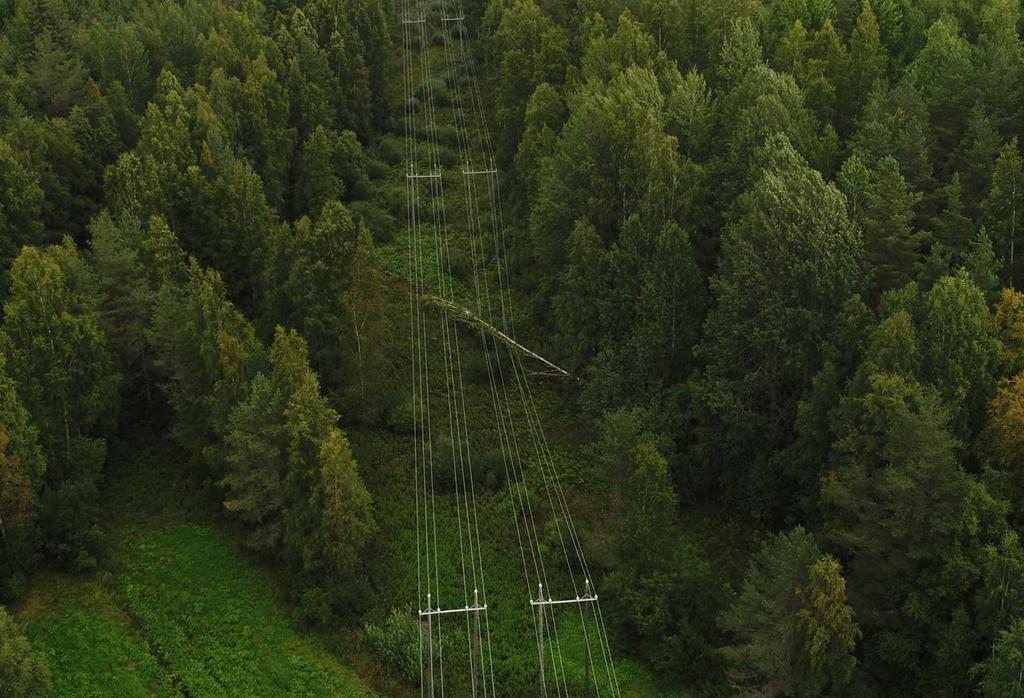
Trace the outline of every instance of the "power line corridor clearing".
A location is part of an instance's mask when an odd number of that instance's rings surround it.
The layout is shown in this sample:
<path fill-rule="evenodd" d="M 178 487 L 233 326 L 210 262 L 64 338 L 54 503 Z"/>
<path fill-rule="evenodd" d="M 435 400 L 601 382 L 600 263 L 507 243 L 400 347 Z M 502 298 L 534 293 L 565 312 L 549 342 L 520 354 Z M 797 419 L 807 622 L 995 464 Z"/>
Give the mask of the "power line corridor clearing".
<path fill-rule="evenodd" d="M 600 602 L 542 424 L 524 357 L 543 363 L 547 375 L 566 375 L 561 369 L 516 343 L 498 174 L 460 3 L 403 0 L 401 18 L 403 53 L 410 296 L 417 543 L 417 606 L 420 622 L 420 690 L 422 696 L 464 695 L 481 696 L 507 695 L 501 684 L 500 649 L 492 648 L 492 614 L 521 614 L 524 634 L 534 634 L 538 691 L 541 696 L 620 695 Z M 523 576 L 519 598 L 488 599 L 485 558 L 494 542 L 481 535 L 471 446 L 483 437 L 470 433 L 463 365 L 471 334 L 478 334 L 485 364 L 494 422 Z M 451 107 L 460 161 L 456 167 L 443 167 L 438 135 L 440 106 L 434 102 L 429 28 L 442 30 L 444 72 L 452 91 Z M 452 244 L 468 244 L 472 278 L 467 300 L 474 308 L 461 307 L 452 271 Z M 568 631 L 584 648 L 583 680 L 570 676 L 563 647 Z M 452 201 L 446 211 L 446 183 L 464 197 L 464 209 L 457 224 Z M 468 319 L 469 330 L 460 335 L 457 321 Z M 440 357 L 428 349 L 440 337 Z"/>

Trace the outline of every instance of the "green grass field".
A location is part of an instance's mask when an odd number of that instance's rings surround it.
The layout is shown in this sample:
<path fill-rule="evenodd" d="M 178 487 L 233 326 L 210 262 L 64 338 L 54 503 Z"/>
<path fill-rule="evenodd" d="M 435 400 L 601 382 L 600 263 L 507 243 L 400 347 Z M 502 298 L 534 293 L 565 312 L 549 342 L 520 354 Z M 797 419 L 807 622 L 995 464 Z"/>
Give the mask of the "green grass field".
<path fill-rule="evenodd" d="M 107 525 L 107 553 L 96 574 L 70 575 L 42 572 L 34 577 L 29 595 L 13 610 L 35 648 L 46 653 L 53 677 L 53 695 L 78 698 L 98 696 L 244 696 L 267 695 L 308 696 L 367 696 L 376 695 L 319 636 L 296 627 L 278 598 L 273 577 L 247 557 L 224 527 L 199 514 L 194 498 L 175 501 L 173 479 L 155 457 L 142 458 L 146 466 L 128 469 L 139 474 L 111 493 L 111 500 L 120 502 Z M 121 489 L 154 493 L 154 497 L 120 497 Z"/>

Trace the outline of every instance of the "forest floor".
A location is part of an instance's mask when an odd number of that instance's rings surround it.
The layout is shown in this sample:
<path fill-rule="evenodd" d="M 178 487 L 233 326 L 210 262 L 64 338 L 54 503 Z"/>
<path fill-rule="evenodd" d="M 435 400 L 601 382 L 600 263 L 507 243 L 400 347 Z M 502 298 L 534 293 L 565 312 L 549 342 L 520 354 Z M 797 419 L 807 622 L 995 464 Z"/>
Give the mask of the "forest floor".
<path fill-rule="evenodd" d="M 13 610 L 35 647 L 46 654 L 53 677 L 53 696 L 84 697 L 284 695 L 307 696 L 367 696 L 376 695 L 348 664 L 349 653 L 338 638 L 325 639 L 294 624 L 273 576 L 240 547 L 228 526 L 218 522 L 218 515 L 177 474 L 169 453 L 145 451 L 126 458 L 112 457 L 115 464 L 105 499 L 108 505 L 103 521 L 104 553 L 93 573 L 74 575 L 42 571 L 34 577 L 29 593 Z"/>

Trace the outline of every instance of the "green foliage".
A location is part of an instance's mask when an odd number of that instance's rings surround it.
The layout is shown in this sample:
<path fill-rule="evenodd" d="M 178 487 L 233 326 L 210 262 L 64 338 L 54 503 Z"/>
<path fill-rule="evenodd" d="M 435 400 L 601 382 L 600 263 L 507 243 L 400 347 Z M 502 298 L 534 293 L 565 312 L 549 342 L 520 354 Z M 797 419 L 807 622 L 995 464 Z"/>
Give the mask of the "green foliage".
<path fill-rule="evenodd" d="M 315 223 L 305 218 L 297 222 L 294 227 L 282 226 L 275 230 L 269 241 L 264 273 L 269 322 L 297 328 L 313 345 L 312 363 L 327 385 L 336 388 L 343 384 L 344 379 L 354 374 L 353 362 L 346 345 L 354 340 L 355 318 L 343 299 L 353 282 L 355 261 L 360 231 L 349 210 L 335 199 L 326 204 Z"/>
<path fill-rule="evenodd" d="M 309 367 L 306 344 L 296 333 L 278 328 L 270 354 L 270 375 L 256 374 L 246 399 L 232 409 L 225 436 L 227 472 L 221 484 L 227 489 L 226 509 L 237 514 L 250 530 L 248 542 L 252 547 L 282 553 L 293 569 L 294 595 L 301 601 L 303 614 L 325 624 L 353 603 L 360 590 L 355 577 L 359 556 L 375 530 L 370 497 L 360 478 L 347 439 L 336 426 L 337 417 L 320 394 L 318 380 Z"/>
<path fill-rule="evenodd" d="M 511 158 L 522 134 L 524 116 L 527 102 L 537 86 L 544 82 L 560 84 L 567 61 L 567 40 L 563 31 L 546 16 L 533 0 L 515 0 L 500 14 L 500 22 L 494 26 L 494 35 L 487 43 L 489 51 L 488 59 L 495 64 L 495 115 L 498 126 L 499 155 L 506 161 Z"/>
<path fill-rule="evenodd" d="M 61 594 L 50 602 L 42 613 L 28 616 L 26 632 L 35 648 L 45 657 L 51 669 L 52 683 L 51 695 L 59 696 L 112 694 L 142 698 L 149 696 L 169 697 L 180 695 L 145 641 L 130 625 L 130 619 L 108 594 L 98 590 L 98 585 L 89 582 L 84 588 L 63 580 L 52 586 Z M 50 593 L 48 579 L 34 585 L 33 594 Z"/>
<path fill-rule="evenodd" d="M 800 647 L 799 658 L 804 676 L 803 683 L 808 693 L 819 693 L 829 686 L 833 690 L 848 683 L 857 660 L 852 653 L 861 634 L 854 620 L 853 610 L 846 604 L 845 581 L 841 573 L 841 566 L 834 558 L 827 556 L 815 562 L 810 569 L 810 579 L 807 589 L 800 592 L 802 607 L 799 613 L 798 631 Z"/>
<path fill-rule="evenodd" d="M 1001 630 L 993 647 L 991 656 L 979 665 L 981 677 L 981 692 L 987 698 L 998 696 L 1009 698 L 1018 698 L 1024 695 L 1024 689 L 1019 678 L 1024 669 L 1024 620 L 1017 618 L 1005 629 Z"/>
<path fill-rule="evenodd" d="M 762 49 L 757 29 L 750 17 L 740 17 L 732 20 L 729 26 L 728 32 L 722 44 L 719 60 L 718 72 L 721 79 L 726 85 L 737 85 L 749 71 L 761 63 L 762 59 Z"/>
<path fill-rule="evenodd" d="M 8 143 L 0 138 L 0 181 L 5 182 L 0 194 L 0 255 L 4 261 L 4 275 L 2 289 L 5 293 L 9 283 L 6 273 L 11 261 L 20 251 L 22 245 L 42 242 L 41 208 L 43 203 L 43 192 L 38 183 L 38 179 L 18 160 Z"/>
<path fill-rule="evenodd" d="M 1013 375 L 1024 371 L 1024 295 L 1012 289 L 1006 288 L 1001 291 L 993 312 L 993 333 L 998 339 L 1001 346 L 1000 367 L 1004 375 Z"/>
<path fill-rule="evenodd" d="M 831 330 L 830 321 L 848 297 L 860 287 L 863 267 L 861 241 L 848 217 L 844 197 L 803 161 L 783 135 L 771 138 L 760 154 L 767 166 L 749 190 L 738 199 L 736 213 L 724 235 L 721 265 L 711 281 L 713 303 L 698 352 L 708 364 L 700 396 L 708 411 L 709 429 L 722 430 L 717 437 L 721 456 L 732 465 L 722 473 L 735 494 L 754 503 L 759 514 L 770 512 L 780 494 L 777 474 L 766 466 L 775 451 L 785 446 L 791 432 L 798 399 L 822 361 L 821 345 Z"/>
<path fill-rule="evenodd" d="M 344 695 L 363 695 L 368 692 L 314 639 L 301 637 L 292 623 L 276 608 L 263 574 L 240 557 L 223 534 L 199 525 L 177 525 L 165 531 L 141 530 L 124 542 L 127 546 L 120 554 L 125 568 L 123 594 L 125 604 L 151 646 L 187 692 L 220 694 L 226 685 L 239 692 L 274 692 L 315 696 Z"/>
<path fill-rule="evenodd" d="M 32 571 L 40 541 L 36 527 L 39 514 L 38 495 L 43 485 L 46 468 L 46 461 L 38 441 L 38 433 L 27 411 L 18 398 L 15 384 L 6 373 L 6 357 L 0 351 L 0 482 L 3 486 L 0 496 L 0 600 L 7 602 L 18 598 L 24 590 L 28 576 Z"/>
<path fill-rule="evenodd" d="M 260 177 L 250 164 L 230 147 L 232 140 L 231 124 L 250 121 L 253 116 L 232 116 L 232 121 L 217 119 L 217 95 L 198 85 L 186 90 L 172 73 L 165 70 L 158 80 L 156 97 L 148 106 L 140 124 L 141 136 L 135 149 L 121 155 L 108 172 L 108 183 L 117 211 L 145 221 L 154 215 L 163 216 L 181 239 L 184 247 L 205 263 L 211 264 L 223 273 L 235 298 L 249 299 L 258 279 L 257 253 L 273 221 L 273 214 Z"/>
<path fill-rule="evenodd" d="M 7 452 L 9 440 L 4 428 L 0 424 L 0 484 L 4 485 L 0 497 L 0 598 L 6 601 L 17 598 L 24 590 L 27 574 L 31 572 L 37 545 L 37 537 L 35 527 L 38 510 L 36 488 L 17 455 Z"/>
<path fill-rule="evenodd" d="M 936 21 L 928 28 L 924 45 L 908 69 L 908 75 L 918 89 L 930 113 L 930 118 L 939 146 L 943 151 L 951 149 L 958 143 L 963 131 L 963 120 L 971 105 L 972 90 L 975 73 L 971 46 L 963 36 L 956 21 L 947 15 Z"/>
<path fill-rule="evenodd" d="M 679 216 L 686 204 L 679 178 L 685 170 L 683 162 L 665 131 L 665 98 L 656 74 L 645 68 L 632 66 L 605 84 L 593 80 L 574 93 L 569 102 L 569 115 L 553 152 L 542 165 L 536 198 L 530 218 L 531 258 L 535 260 L 534 273 L 542 289 L 549 289 L 567 261 L 566 238 L 577 221 L 584 219 L 594 227 L 599 237 L 607 244 L 616 238 L 620 226 L 634 214 L 642 216 L 647 226 L 657 229 Z"/>
<path fill-rule="evenodd" d="M 63 244 L 42 250 L 27 246 L 15 261 L 11 274 L 11 294 L 4 308 L 4 345 L 9 373 L 17 386 L 18 394 L 39 430 L 41 444 L 48 462 L 42 503 L 48 550 L 63 561 L 83 568 L 92 565 L 96 531 L 89 523 L 96 505 L 96 488 L 104 464 L 105 442 L 99 436 L 101 427 L 111 424 L 115 412 L 119 376 L 115 371 L 102 328 L 99 292 L 95 276 L 69 238 Z"/>
<path fill-rule="evenodd" d="M 398 607 L 390 610 L 385 620 L 379 624 L 370 623 L 362 630 L 362 643 L 386 666 L 410 684 L 417 682 L 420 677 L 420 654 L 421 630 L 417 622 L 415 611 L 407 607 Z"/>
<path fill-rule="evenodd" d="M 998 340 L 992 336 L 990 316 L 985 297 L 966 272 L 961 270 L 957 274 L 945 277 L 922 297 L 921 338 L 924 377 L 934 385 L 951 409 L 955 432 L 962 437 L 972 434 L 979 424 L 985 405 L 993 392 L 999 349 Z"/>
<path fill-rule="evenodd" d="M 615 538 L 616 569 L 605 580 L 608 594 L 612 600 L 609 610 L 611 621 L 639 655 L 652 662 L 658 671 L 681 670 L 704 673 L 716 666 L 708 630 L 718 596 L 707 584 L 712 572 L 697 546 L 679 533 L 675 519 L 675 496 L 668 476 L 667 465 L 651 435 L 642 431 L 637 412 L 620 411 L 607 414 L 602 421 L 600 438 L 591 447 L 605 494 L 614 492 L 609 527 Z"/>
<path fill-rule="evenodd" d="M 843 95 L 841 102 L 844 108 L 843 123 L 848 124 L 857 116 L 868 96 L 880 80 L 884 80 L 886 72 L 887 55 L 881 43 L 880 30 L 871 4 L 868 0 L 864 0 L 860 14 L 850 37 L 848 68 L 842 82 Z"/>
<path fill-rule="evenodd" d="M 537 391 L 553 452 L 607 608 L 624 691 L 655 693 L 674 681 L 711 695 L 725 691 L 727 658 L 738 688 L 791 695 L 1012 693 L 1024 583 L 1021 377 L 1024 370 L 1024 303 L 1014 288 L 1024 276 L 1016 246 L 1024 178 L 1016 131 L 1024 110 L 1024 55 L 1016 0 L 579 0 L 478 0 L 465 6 L 466 22 L 414 37 L 411 91 L 421 153 L 428 102 L 445 189 L 451 270 L 442 275 L 430 249 L 428 287 L 448 289 L 461 304 L 501 302 L 521 343 L 569 368 L 575 379 Z M 107 438 L 115 455 L 170 426 L 186 475 L 178 485 L 225 502 L 228 520 L 271 565 L 302 617 L 343 633 L 373 618 L 362 639 L 399 683 L 417 681 L 416 618 L 392 607 L 412 597 L 408 374 L 406 209 L 401 76 L 391 43 L 404 11 L 380 0 L 222 2 L 0 0 L 0 299 L 6 303 L 0 343 L 0 598 L 23 596 L 41 553 L 82 568 L 98 563 L 100 506 L 122 492 L 123 472 L 105 467 Z M 238 563 L 205 527 L 186 534 L 169 524 L 158 546 L 146 532 L 121 551 L 133 631 L 111 609 L 91 607 L 37 631 L 54 663 L 57 693 L 159 693 L 186 692 L 358 693 L 316 646 L 306 653 L 291 627 L 253 636 L 281 619 L 245 608 L 261 580 L 241 570 L 208 595 L 202 583 Z M 486 378 L 498 355 L 472 350 L 457 329 L 484 543 L 501 689 L 512 696 L 536 692 L 528 610 L 505 601 L 520 595 L 506 490 L 511 485 Z M 470 203 L 448 175 L 478 149 L 481 126 L 495 126 L 502 212 L 482 224 L 485 277 L 471 271 L 465 232 Z M 559 613 L 567 692 L 583 695 L 596 686 L 579 619 Z M 742 591 L 717 628 L 721 588 L 741 581 Z M 750 560 L 753 531 L 814 530 L 777 536 Z M 539 502 L 537 462 L 528 462 L 524 496 Z M 451 520 L 455 494 L 438 478 L 439 509 Z M 552 553 L 558 532 L 539 516 L 541 546 Z M 457 559 L 453 538 L 442 532 L 443 559 Z M 427 336 L 429 360 L 440 363 L 439 336 Z M 692 523 L 727 520 L 741 535 Z M 453 8 L 428 2 L 429 23 Z M 473 299 L 470 274 L 493 295 Z M 471 70 L 450 69 L 447 58 L 472 60 Z"/>
<path fill-rule="evenodd" d="M 13 698 L 33 698 L 47 694 L 50 688 L 50 676 L 45 658 L 34 651 L 13 620 L 4 608 L 0 606 L 0 685 L 3 689 L 4 695 Z"/>
<path fill-rule="evenodd" d="M 222 475 L 224 467 L 218 444 L 226 430 L 228 417 L 235 405 L 247 395 L 250 379 L 265 363 L 265 350 L 256 338 L 252 326 L 226 298 L 226 291 L 219 273 L 201 268 L 193 258 L 189 263 L 183 285 L 169 283 L 162 286 L 155 301 L 152 322 L 146 331 L 147 341 L 155 353 L 155 364 L 161 375 L 161 385 L 175 416 L 174 432 L 196 467 L 202 464 L 205 474 Z"/>
<path fill-rule="evenodd" d="M 892 156 L 886 156 L 874 170 L 867 170 L 858 156 L 854 155 L 844 165 L 838 176 L 839 182 L 849 203 L 851 217 L 859 226 L 863 234 L 865 251 L 874 273 L 873 291 L 877 297 L 886 290 L 903 287 L 911 278 L 926 238 L 925 234 L 912 228 L 914 209 L 922 196 L 912 191 L 900 173 L 899 164 Z"/>
<path fill-rule="evenodd" d="M 725 654 L 733 664 L 734 680 L 751 692 L 804 696 L 813 696 L 840 689 L 848 682 L 855 660 L 851 653 L 859 634 L 852 610 L 846 603 L 845 584 L 839 564 L 832 558 L 822 555 L 812 536 L 801 526 L 786 533 L 772 536 L 752 558 L 743 581 L 742 589 L 732 605 L 720 615 L 719 624 L 740 642 L 725 649 Z"/>
<path fill-rule="evenodd" d="M 900 375 L 881 373 L 872 375 L 863 397 L 853 400 L 844 410 L 859 413 L 841 432 L 838 448 L 847 454 L 848 462 L 827 475 L 822 486 L 822 502 L 825 513 L 824 537 L 838 549 L 849 551 L 847 565 L 850 601 L 865 635 L 862 657 L 872 685 L 923 687 L 951 686 L 964 691 L 966 673 L 984 633 L 992 631 L 972 622 L 970 615 L 977 583 L 983 575 L 985 545 L 997 542 L 1005 529 L 1002 509 L 978 482 L 962 471 L 954 458 L 957 444 L 949 430 L 949 411 L 933 392 Z"/>
<path fill-rule="evenodd" d="M 984 213 L 985 224 L 993 238 L 993 245 L 997 255 L 1005 260 L 1007 272 L 1006 278 L 1012 288 L 1015 276 L 1021 277 L 1016 251 L 1016 240 L 1018 236 L 1018 217 L 1024 209 L 1024 163 L 1018 150 L 1016 137 L 1001 149 L 993 169 L 991 188 L 982 206 Z"/>

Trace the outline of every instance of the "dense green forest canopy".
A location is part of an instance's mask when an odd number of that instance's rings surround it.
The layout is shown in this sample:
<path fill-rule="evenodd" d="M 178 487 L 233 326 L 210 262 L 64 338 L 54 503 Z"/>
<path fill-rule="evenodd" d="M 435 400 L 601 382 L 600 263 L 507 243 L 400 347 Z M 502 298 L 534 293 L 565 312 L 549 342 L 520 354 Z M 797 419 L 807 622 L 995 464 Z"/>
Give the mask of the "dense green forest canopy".
<path fill-rule="evenodd" d="M 1024 307 L 1024 156 L 1024 16 L 1017 0 L 464 0 L 465 23 L 500 177 L 517 338 L 573 374 L 570 380 L 539 382 L 545 423 L 607 611 L 611 646 L 638 695 L 1024 696 Z M 174 453 L 169 477 L 215 511 L 218 525 L 279 581 L 291 615 L 309 633 L 357 637 L 382 691 L 404 696 L 420 679 L 409 465 L 412 456 L 404 113 L 437 104 L 441 166 L 458 167 L 457 74 L 414 85 L 416 97 L 403 104 L 399 6 L 387 0 L 0 0 L 0 604 L 0 676 L 0 695 L 35 696 L 60 683 L 16 620 L 40 570 L 103 571 L 115 545 L 105 511 L 124 474 L 124 453 L 153 440 Z M 501 695 L 535 695 L 535 660 L 510 626 L 499 626 Z M 508 533 L 500 453 L 478 453 L 485 529 L 498 540 Z M 426 3 L 430 56 L 450 40 L 436 20 L 459 3 Z M 451 261 L 450 287 L 469 288 L 474 272 L 465 252 Z M 467 380 L 486 396 L 485 355 L 466 365 Z M 587 666 L 571 679 L 578 696 L 587 692 Z"/>

